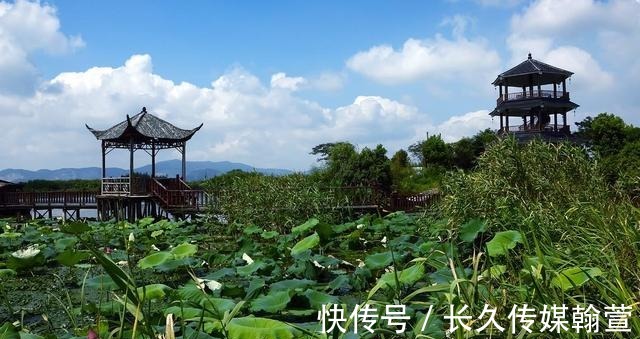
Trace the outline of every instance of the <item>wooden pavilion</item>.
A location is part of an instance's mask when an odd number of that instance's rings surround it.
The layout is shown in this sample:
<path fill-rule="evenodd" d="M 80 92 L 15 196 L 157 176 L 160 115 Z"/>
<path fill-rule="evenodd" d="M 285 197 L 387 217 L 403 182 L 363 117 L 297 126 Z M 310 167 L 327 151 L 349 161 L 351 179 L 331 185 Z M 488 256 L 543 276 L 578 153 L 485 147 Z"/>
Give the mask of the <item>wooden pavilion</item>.
<path fill-rule="evenodd" d="M 186 143 L 203 125 L 188 130 L 179 128 L 168 122 L 150 113 L 143 107 L 141 112 L 131 117 L 127 116 L 125 120 L 105 130 L 96 130 L 90 127 L 86 126 L 101 143 L 102 157 L 102 177 L 100 194 L 96 197 L 98 216 L 98 220 L 106 220 L 112 218 L 134 220 L 141 217 L 168 214 L 178 217 L 194 213 L 204 204 L 204 193 L 197 190 L 192 190 L 186 182 Z M 156 156 L 161 149 L 176 149 L 182 154 L 182 176 L 174 178 L 160 178 L 156 176 Z M 127 177 L 106 177 L 106 155 L 116 149 L 125 149 L 129 151 L 130 160 L 129 173 Z M 151 156 L 152 171 L 150 175 L 142 175 L 134 173 L 134 155 L 137 150 L 142 150 Z"/>
<path fill-rule="evenodd" d="M 499 117 L 500 123 L 499 134 L 514 134 L 519 140 L 541 137 L 545 139 L 562 139 L 570 136 L 570 129 L 567 123 L 566 113 L 580 106 L 571 101 L 566 85 L 566 80 L 572 76 L 572 72 L 550 65 L 532 58 L 529 52 L 527 60 L 501 74 L 494 80 L 493 85 L 499 87 L 499 95 L 495 109 L 489 114 L 493 117 Z M 512 124 L 512 117 L 521 118 L 521 123 Z M 559 114 L 562 118 L 562 124 L 557 123 Z"/>

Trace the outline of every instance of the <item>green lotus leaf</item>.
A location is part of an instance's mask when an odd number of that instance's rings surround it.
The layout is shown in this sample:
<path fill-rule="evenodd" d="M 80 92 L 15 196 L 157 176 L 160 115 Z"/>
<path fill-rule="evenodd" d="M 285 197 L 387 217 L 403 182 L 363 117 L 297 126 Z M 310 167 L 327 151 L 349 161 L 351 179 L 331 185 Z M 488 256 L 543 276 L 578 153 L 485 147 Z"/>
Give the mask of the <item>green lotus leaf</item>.
<path fill-rule="evenodd" d="M 569 268 L 559 272 L 557 276 L 553 278 L 551 282 L 555 286 L 560 288 L 564 291 L 570 290 L 570 289 L 581 286 L 591 279 L 591 278 L 603 275 L 603 272 L 597 267 L 593 268 L 573 267 L 574 268 Z"/>
<path fill-rule="evenodd" d="M 468 222 L 462 225 L 459 231 L 460 239 L 466 242 L 472 242 L 477 238 L 478 234 L 484 232 L 486 229 L 486 222 L 480 219 L 473 219 Z"/>
<path fill-rule="evenodd" d="M 333 304 L 338 304 L 338 298 L 329 294 L 310 289 L 304 292 L 304 296 L 309 300 L 311 307 L 317 310 L 321 309 L 322 305 Z"/>
<path fill-rule="evenodd" d="M 520 232 L 511 230 L 496 233 L 493 239 L 486 244 L 487 250 L 488 255 L 493 257 L 497 256 L 504 255 L 511 249 L 515 248 L 518 243 L 522 243 L 522 236 Z"/>
<path fill-rule="evenodd" d="M 89 258 L 92 254 L 88 251 L 84 250 L 76 251 L 71 249 L 67 249 L 56 257 L 56 260 L 61 264 L 65 266 L 73 266 L 82 261 Z"/>
<path fill-rule="evenodd" d="M 138 295 L 140 300 L 161 299 L 165 297 L 167 290 L 172 290 L 169 286 L 162 284 L 152 284 L 137 288 Z"/>
<path fill-rule="evenodd" d="M 317 246 L 319 244 L 320 240 L 319 236 L 315 231 L 312 235 L 308 236 L 301 240 L 297 243 L 294 246 L 291 250 L 291 255 L 294 256 L 300 254 L 300 253 L 313 248 Z"/>
<path fill-rule="evenodd" d="M 288 291 L 296 289 L 305 289 L 312 285 L 314 285 L 317 283 L 315 281 L 306 279 L 292 279 L 288 280 L 284 280 L 271 284 L 270 289 L 271 292 L 284 291 Z"/>
<path fill-rule="evenodd" d="M 392 255 L 390 251 L 386 252 L 376 253 L 367 256 L 364 261 L 367 267 L 374 270 L 382 269 L 392 264 Z"/>
<path fill-rule="evenodd" d="M 299 335 L 299 332 L 289 325 L 279 321 L 271 319 L 254 317 L 233 318 L 227 326 L 229 338 L 240 339 L 290 339 Z"/>
<path fill-rule="evenodd" d="M 174 258 L 173 254 L 166 252 L 156 252 L 143 258 L 138 262 L 137 266 L 142 269 L 151 268 L 163 264 L 169 260 Z"/>
<path fill-rule="evenodd" d="M 185 243 L 182 244 L 177 246 L 172 249 L 171 252 L 175 258 L 176 259 L 180 259 L 190 257 L 194 255 L 197 251 L 197 245 L 193 244 Z"/>
<path fill-rule="evenodd" d="M 315 218 L 311 218 L 304 223 L 298 226 L 292 228 L 291 233 L 295 235 L 299 235 L 305 233 L 310 230 L 314 228 L 319 222 L 319 220 Z"/>
<path fill-rule="evenodd" d="M 263 311 L 271 313 L 275 313 L 284 310 L 287 306 L 291 299 L 288 291 L 279 291 L 277 292 L 272 292 L 267 295 L 263 295 L 259 297 L 252 301 L 250 309 L 253 312 Z"/>

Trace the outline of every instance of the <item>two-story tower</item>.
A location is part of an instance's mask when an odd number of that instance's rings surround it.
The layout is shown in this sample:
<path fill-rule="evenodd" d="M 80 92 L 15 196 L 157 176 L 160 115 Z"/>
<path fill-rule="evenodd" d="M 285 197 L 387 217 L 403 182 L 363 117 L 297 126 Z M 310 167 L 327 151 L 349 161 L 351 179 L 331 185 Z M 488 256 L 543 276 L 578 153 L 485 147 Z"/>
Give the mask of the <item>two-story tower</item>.
<path fill-rule="evenodd" d="M 492 85 L 500 87 L 496 108 L 489 114 L 493 117 L 499 117 L 500 125 L 499 134 L 513 133 L 519 139 L 528 139 L 537 136 L 547 139 L 553 139 L 564 138 L 570 134 L 566 113 L 580 106 L 571 102 L 565 81 L 574 73 L 536 60 L 529 54 L 527 60 L 504 72 L 495 79 Z"/>

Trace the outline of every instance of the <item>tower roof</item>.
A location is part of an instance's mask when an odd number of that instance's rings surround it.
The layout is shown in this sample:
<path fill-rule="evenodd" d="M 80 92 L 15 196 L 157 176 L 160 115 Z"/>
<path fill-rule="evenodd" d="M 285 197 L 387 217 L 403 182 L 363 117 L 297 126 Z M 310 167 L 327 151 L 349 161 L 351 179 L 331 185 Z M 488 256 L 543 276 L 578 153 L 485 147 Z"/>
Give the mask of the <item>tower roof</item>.
<path fill-rule="evenodd" d="M 573 75 L 573 72 L 568 71 L 545 63 L 532 58 L 531 53 L 529 53 L 527 59 L 514 67 L 502 73 L 494 80 L 493 85 L 505 85 L 518 87 L 531 85 L 533 81 L 542 85 L 554 83 L 557 83 Z"/>
<path fill-rule="evenodd" d="M 168 122 L 150 113 L 149 114 L 144 106 L 141 112 L 131 117 L 127 116 L 125 120 L 105 130 L 96 130 L 86 125 L 86 126 L 94 135 L 99 140 L 103 140 L 119 142 L 129 142 L 132 138 L 137 142 L 141 142 L 153 140 L 158 141 L 188 141 L 202 126 L 202 124 L 196 128 L 188 130 L 179 128 Z"/>

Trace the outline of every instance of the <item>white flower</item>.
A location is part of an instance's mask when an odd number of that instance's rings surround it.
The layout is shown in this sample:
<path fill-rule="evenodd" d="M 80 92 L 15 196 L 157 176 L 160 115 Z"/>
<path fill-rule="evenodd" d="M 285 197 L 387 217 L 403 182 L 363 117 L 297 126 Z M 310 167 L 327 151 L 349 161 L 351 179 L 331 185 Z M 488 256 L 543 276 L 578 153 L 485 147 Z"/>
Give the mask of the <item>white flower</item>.
<path fill-rule="evenodd" d="M 31 245 L 25 249 L 23 249 L 16 251 L 12 253 L 12 256 L 16 258 L 25 259 L 34 257 L 40 253 L 40 250 L 37 245 L 33 244 L 35 245 Z"/>
<path fill-rule="evenodd" d="M 242 259 L 246 261 L 248 265 L 252 264 L 254 262 L 252 258 L 248 256 L 245 252 L 244 254 L 243 252 Z"/>
<path fill-rule="evenodd" d="M 362 229 L 365 225 L 363 224 L 359 224 L 355 227 L 358 229 Z"/>
<path fill-rule="evenodd" d="M 5 224 L 5 229 L 7 230 L 11 230 L 11 226 L 9 224 Z"/>
<path fill-rule="evenodd" d="M 213 291 L 221 289 L 222 285 L 222 284 L 214 280 L 205 279 L 194 277 L 196 284 L 199 289 L 204 291 L 205 285 L 209 290 Z"/>
<path fill-rule="evenodd" d="M 122 267 L 123 267 L 128 265 L 128 262 L 123 260 L 121 261 L 119 261 L 115 264 Z"/>
<path fill-rule="evenodd" d="M 153 245 L 152 243 L 151 248 L 156 251 L 160 251 L 160 250 L 154 243 Z"/>
<path fill-rule="evenodd" d="M 365 265 L 365 264 L 362 260 L 358 259 L 356 259 L 357 265 L 357 267 L 364 267 Z"/>
<path fill-rule="evenodd" d="M 135 237 L 132 231 L 129 235 L 128 240 L 131 243 L 135 242 Z"/>
<path fill-rule="evenodd" d="M 313 262 L 314 266 L 318 267 L 319 268 L 325 268 L 324 266 L 320 264 L 315 260 Z"/>

